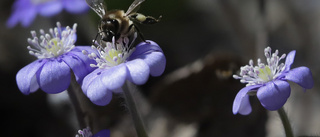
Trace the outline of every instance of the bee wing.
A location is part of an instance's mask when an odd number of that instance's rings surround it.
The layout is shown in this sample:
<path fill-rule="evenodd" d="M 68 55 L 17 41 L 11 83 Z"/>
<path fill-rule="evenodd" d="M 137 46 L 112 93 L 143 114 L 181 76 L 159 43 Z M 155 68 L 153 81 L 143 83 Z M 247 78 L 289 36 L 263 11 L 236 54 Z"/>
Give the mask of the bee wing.
<path fill-rule="evenodd" d="M 125 12 L 126 16 L 130 15 L 130 14 L 134 13 L 139 9 L 139 5 L 146 0 L 135 0 L 130 6 L 126 12 L 126 14 Z"/>
<path fill-rule="evenodd" d="M 94 10 L 101 18 L 105 15 L 106 9 L 103 3 L 103 0 L 86 0 L 86 1 L 90 8 Z"/>

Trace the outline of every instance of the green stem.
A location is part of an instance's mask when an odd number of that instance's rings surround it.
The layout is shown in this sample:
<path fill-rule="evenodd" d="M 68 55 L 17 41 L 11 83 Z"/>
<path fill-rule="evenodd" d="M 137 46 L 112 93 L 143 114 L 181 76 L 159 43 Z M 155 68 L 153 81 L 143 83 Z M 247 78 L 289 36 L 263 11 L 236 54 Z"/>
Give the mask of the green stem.
<path fill-rule="evenodd" d="M 78 122 L 81 130 L 85 128 L 90 127 L 92 133 L 96 133 L 106 128 L 110 122 L 109 120 L 108 122 L 108 116 L 105 111 L 106 107 L 98 106 L 92 103 L 88 98 L 83 92 L 80 85 L 76 80 L 74 75 L 72 72 L 72 76 L 70 85 L 68 89 L 68 91 L 69 97 L 72 103 L 75 110 Z"/>
<path fill-rule="evenodd" d="M 291 126 L 288 118 L 287 115 L 284 110 L 283 107 L 279 109 L 278 112 L 279 115 L 283 124 L 286 135 L 286 137 L 293 137 L 293 134 Z"/>
<path fill-rule="evenodd" d="M 128 107 L 130 114 L 131 112 L 132 117 L 135 127 L 138 137 L 148 137 L 147 133 L 146 132 L 142 121 L 139 112 L 137 110 L 134 98 L 133 99 L 132 92 L 134 91 L 130 91 L 136 89 L 132 83 L 128 81 L 127 80 L 123 87 L 124 97 L 125 95 L 126 104 Z"/>
<path fill-rule="evenodd" d="M 74 107 L 76 113 L 77 119 L 79 123 L 80 129 L 86 128 L 85 120 L 84 119 L 84 115 L 82 110 L 78 99 L 77 98 L 77 94 L 79 93 L 76 93 L 81 91 L 81 87 L 80 86 L 77 82 L 73 73 L 72 72 L 70 85 L 67 90 L 68 92 L 69 97 Z"/>

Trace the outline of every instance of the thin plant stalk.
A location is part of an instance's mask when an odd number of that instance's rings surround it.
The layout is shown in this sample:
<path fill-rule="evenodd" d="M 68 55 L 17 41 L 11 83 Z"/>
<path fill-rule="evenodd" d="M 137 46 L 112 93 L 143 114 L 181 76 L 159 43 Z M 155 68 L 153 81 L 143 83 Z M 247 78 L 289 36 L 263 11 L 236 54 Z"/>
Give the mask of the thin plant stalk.
<path fill-rule="evenodd" d="M 135 100 L 132 95 L 132 94 L 134 91 L 132 90 L 136 90 L 136 88 L 131 82 L 127 81 L 126 82 L 123 87 L 124 97 L 125 95 L 126 104 L 132 117 L 135 127 L 138 137 L 148 137 L 148 136 L 145 129 L 140 115 L 138 111 L 137 110 Z"/>
<path fill-rule="evenodd" d="M 294 137 L 293 134 L 293 133 L 288 117 L 286 113 L 283 108 L 283 107 L 279 109 L 278 112 L 279 115 L 283 124 L 286 136 L 287 137 Z"/>
<path fill-rule="evenodd" d="M 70 85 L 67 90 L 68 92 L 69 97 L 72 103 L 76 113 L 77 119 L 78 120 L 80 129 L 86 128 L 86 124 L 84 119 L 84 115 L 79 102 L 77 98 L 77 93 L 76 93 L 78 89 L 81 89 L 79 84 L 77 82 L 73 73 L 72 73 L 71 77 L 71 81 Z"/>
<path fill-rule="evenodd" d="M 92 103 L 83 92 L 80 85 L 76 80 L 74 75 L 72 72 L 72 77 L 70 85 L 68 89 L 68 91 L 69 97 L 73 105 L 76 114 L 80 129 L 88 128 L 89 126 L 92 133 L 96 133 L 102 130 L 106 127 L 108 121 L 104 119 L 106 118 L 104 117 L 108 117 L 105 113 L 103 108 L 102 106 L 98 106 Z"/>

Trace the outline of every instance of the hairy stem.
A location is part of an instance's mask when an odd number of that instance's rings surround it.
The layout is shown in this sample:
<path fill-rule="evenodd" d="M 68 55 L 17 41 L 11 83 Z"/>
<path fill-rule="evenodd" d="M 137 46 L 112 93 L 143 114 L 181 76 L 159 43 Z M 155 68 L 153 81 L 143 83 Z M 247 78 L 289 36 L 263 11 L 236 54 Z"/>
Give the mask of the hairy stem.
<path fill-rule="evenodd" d="M 136 90 L 136 88 L 131 82 L 127 81 L 126 82 L 123 87 L 124 97 L 125 95 L 126 104 L 128 107 L 129 111 L 131 114 L 135 127 L 138 137 L 148 137 L 148 136 L 145 130 L 142 120 L 138 111 L 137 110 L 136 106 L 135 101 L 132 95 L 133 90 Z"/>
<path fill-rule="evenodd" d="M 284 110 L 283 107 L 279 109 L 278 112 L 279 115 L 283 124 L 286 135 L 286 137 L 293 137 L 293 132 L 288 118 L 287 115 Z"/>
<path fill-rule="evenodd" d="M 69 97 L 74 107 L 76 113 L 77 119 L 79 123 L 80 129 L 86 128 L 85 120 L 84 119 L 84 115 L 82 110 L 78 99 L 77 98 L 77 93 L 80 88 L 81 91 L 81 88 L 79 84 L 77 82 L 73 73 L 72 72 L 71 78 L 72 76 L 70 85 L 67 90 L 68 92 Z"/>

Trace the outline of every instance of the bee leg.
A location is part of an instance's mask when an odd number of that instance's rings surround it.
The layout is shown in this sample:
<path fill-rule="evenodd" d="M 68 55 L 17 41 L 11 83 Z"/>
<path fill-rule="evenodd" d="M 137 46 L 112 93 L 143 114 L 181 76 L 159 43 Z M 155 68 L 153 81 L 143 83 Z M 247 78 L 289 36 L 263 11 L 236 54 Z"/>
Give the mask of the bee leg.
<path fill-rule="evenodd" d="M 132 23 L 129 27 L 129 32 L 132 28 L 133 26 L 136 30 L 136 31 L 138 34 L 140 38 L 143 42 L 149 43 L 151 42 L 147 42 L 144 37 L 143 35 L 137 26 L 133 24 Z"/>
<path fill-rule="evenodd" d="M 158 19 L 155 18 L 151 16 L 146 16 L 145 20 L 142 22 L 140 23 L 145 24 L 153 24 L 157 23 L 161 20 L 162 16 L 159 16 Z"/>
<path fill-rule="evenodd" d="M 139 36 L 143 42 L 150 43 L 146 41 L 143 35 L 139 29 L 139 28 L 134 25 L 135 28 Z"/>
<path fill-rule="evenodd" d="M 101 33 L 105 32 L 103 31 L 99 31 L 96 35 L 94 40 L 92 41 L 92 45 L 94 45 L 98 38 L 99 34 L 101 35 Z M 102 40 L 106 40 L 106 38 L 102 36 L 101 40 L 102 38 Z"/>
<path fill-rule="evenodd" d="M 112 42 L 113 37 L 115 37 L 116 42 L 118 38 L 119 37 L 115 36 L 115 33 L 113 31 L 109 30 L 105 31 L 104 31 L 106 35 L 102 37 L 102 41 L 103 40 L 107 42 Z"/>
<path fill-rule="evenodd" d="M 130 15 L 129 18 L 134 21 L 137 22 L 139 22 L 141 24 L 153 24 L 157 23 L 161 20 L 162 16 L 158 16 L 160 17 L 157 19 L 151 16 L 146 16 L 142 14 L 138 13 L 137 13 Z"/>
<path fill-rule="evenodd" d="M 100 32 L 98 32 L 95 37 L 96 38 L 92 41 L 92 45 L 94 45 L 97 40 L 99 33 Z"/>

